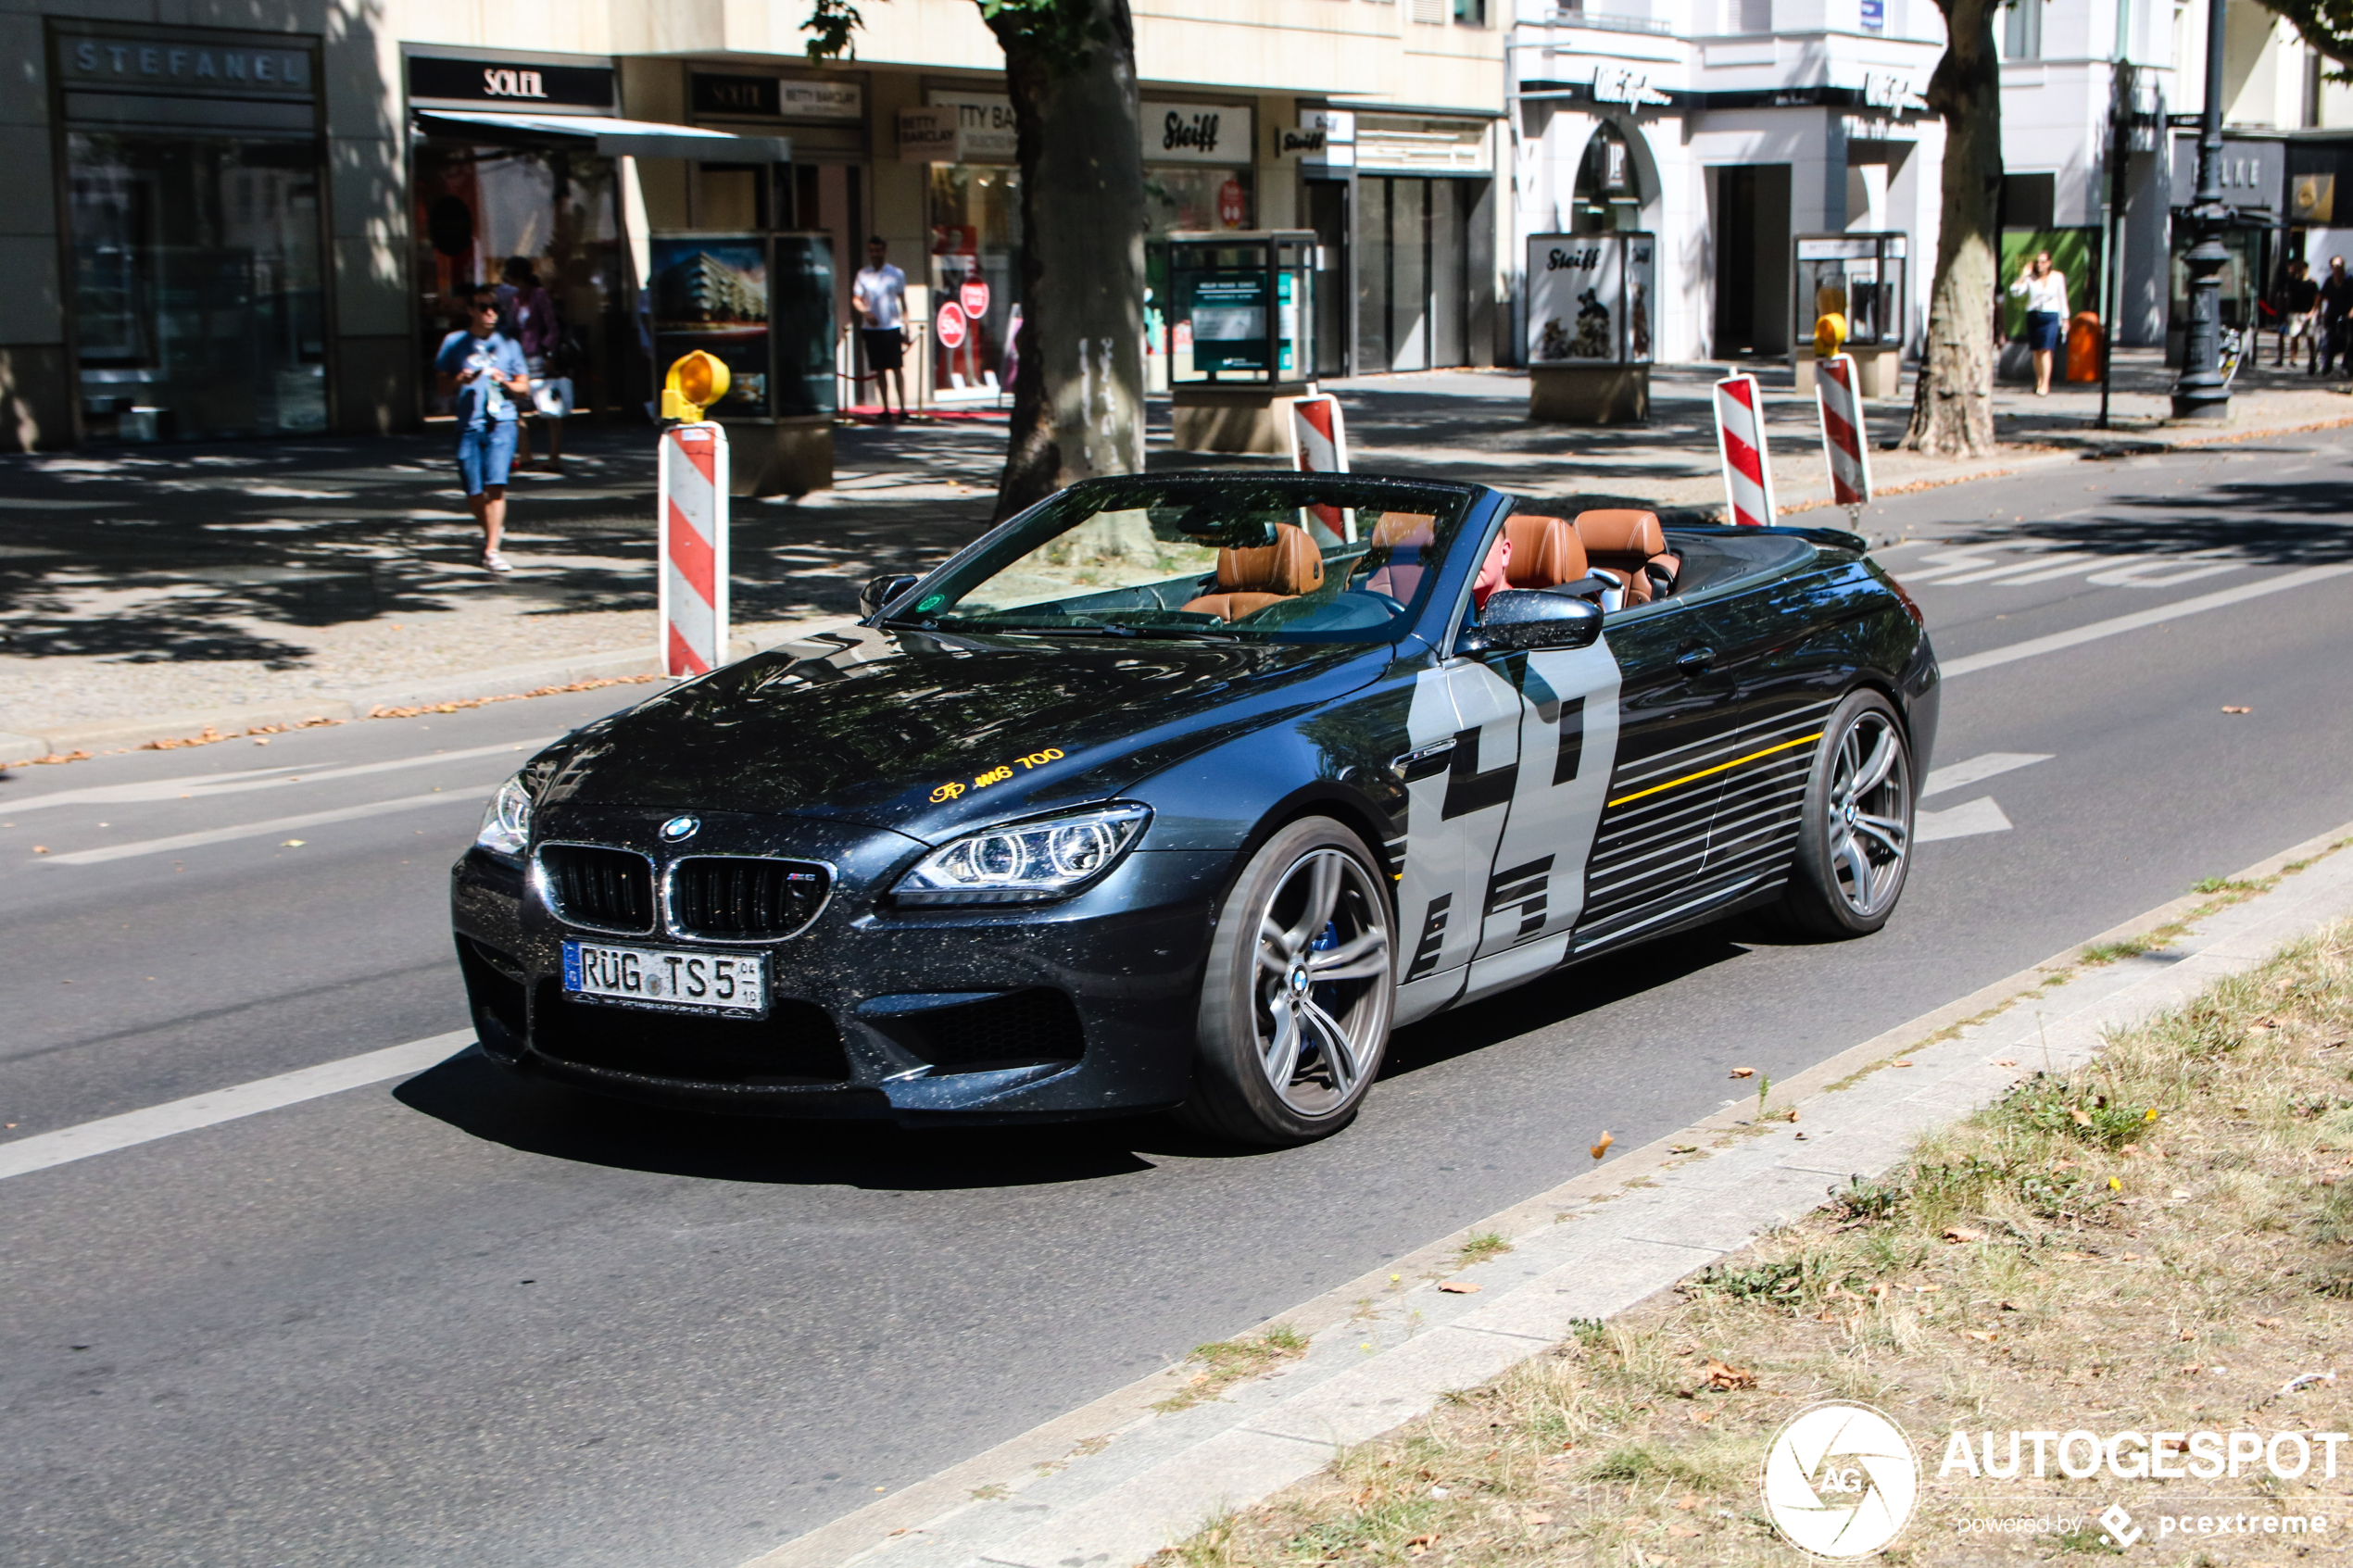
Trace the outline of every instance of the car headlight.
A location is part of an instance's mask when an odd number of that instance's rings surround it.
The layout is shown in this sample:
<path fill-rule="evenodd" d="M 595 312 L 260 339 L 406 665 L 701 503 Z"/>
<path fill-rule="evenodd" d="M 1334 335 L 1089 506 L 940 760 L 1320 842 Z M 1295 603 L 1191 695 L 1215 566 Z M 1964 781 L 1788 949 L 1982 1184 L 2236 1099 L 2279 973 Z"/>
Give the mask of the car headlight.
<path fill-rule="evenodd" d="M 485 810 L 475 842 L 476 846 L 510 857 L 522 857 L 529 839 L 533 797 L 521 772 L 501 786 Z"/>
<path fill-rule="evenodd" d="M 1140 834 L 1151 811 L 1139 803 L 1120 802 L 1050 818 L 1004 824 L 960 837 L 925 856 L 892 890 L 900 904 L 992 903 L 1037 902 L 1067 897 L 1103 876 Z"/>

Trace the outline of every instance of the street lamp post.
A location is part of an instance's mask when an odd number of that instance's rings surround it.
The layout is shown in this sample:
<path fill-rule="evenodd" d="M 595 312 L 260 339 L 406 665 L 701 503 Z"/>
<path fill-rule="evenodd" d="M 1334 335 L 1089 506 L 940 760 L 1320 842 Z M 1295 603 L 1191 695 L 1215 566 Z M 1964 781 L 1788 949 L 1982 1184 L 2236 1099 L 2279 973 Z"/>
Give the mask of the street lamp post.
<path fill-rule="evenodd" d="M 2221 189 L 2221 167 L 2224 49 L 2228 0 L 2209 0 L 2206 83 L 2197 160 L 2196 190 L 2187 216 L 2197 239 L 2183 257 L 2189 272 L 2190 316 L 2184 347 L 2183 369 L 2171 396 L 2175 419 L 2222 420 L 2229 416 L 2229 391 L 2220 368 L 2220 273 L 2229 257 L 2221 239 L 2229 218 Z"/>

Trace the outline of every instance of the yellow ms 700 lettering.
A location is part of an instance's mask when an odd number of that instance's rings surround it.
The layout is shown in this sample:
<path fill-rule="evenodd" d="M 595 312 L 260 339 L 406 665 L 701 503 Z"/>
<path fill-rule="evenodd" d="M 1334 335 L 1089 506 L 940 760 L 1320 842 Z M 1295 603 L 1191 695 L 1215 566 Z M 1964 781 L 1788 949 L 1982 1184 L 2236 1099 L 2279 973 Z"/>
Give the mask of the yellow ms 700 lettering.
<path fill-rule="evenodd" d="M 940 803 L 959 797 L 969 788 L 983 788 L 1013 777 L 1014 767 L 1029 770 L 1063 759 L 1066 754 L 1060 748 L 1050 747 L 1015 759 L 1012 763 L 1000 765 L 976 775 L 969 786 L 954 780 L 936 787 L 928 797 L 933 803 Z"/>

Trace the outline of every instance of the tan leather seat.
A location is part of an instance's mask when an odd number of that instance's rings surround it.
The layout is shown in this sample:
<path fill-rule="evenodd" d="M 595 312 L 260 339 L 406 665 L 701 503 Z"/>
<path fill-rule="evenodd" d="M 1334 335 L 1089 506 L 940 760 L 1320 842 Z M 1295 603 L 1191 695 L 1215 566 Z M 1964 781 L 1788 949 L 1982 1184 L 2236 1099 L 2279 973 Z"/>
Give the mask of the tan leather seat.
<path fill-rule="evenodd" d="M 1368 542 L 1368 552 L 1387 550 L 1387 560 L 1366 578 L 1363 585 L 1368 591 L 1384 594 L 1402 604 L 1410 604 L 1417 591 L 1423 574 L 1428 569 L 1421 555 L 1435 543 L 1434 515 L 1393 512 L 1382 514 Z"/>
<path fill-rule="evenodd" d="M 1324 581 L 1321 553 L 1305 530 L 1293 524 L 1276 524 L 1276 541 L 1265 546 L 1220 548 L 1216 573 L 1218 592 L 1194 598 L 1182 607 L 1185 611 L 1213 614 L 1230 622 L 1286 599 L 1316 590 Z"/>
<path fill-rule="evenodd" d="M 1553 588 L 1587 578 L 1589 568 L 1586 550 L 1568 521 L 1557 517 L 1525 514 L 1509 517 L 1504 533 L 1511 546 L 1505 579 L 1513 588 L 1530 589 Z"/>
<path fill-rule="evenodd" d="M 1630 508 L 1606 508 L 1580 512 L 1574 523 L 1591 567 L 1622 578 L 1627 606 L 1652 602 L 1656 586 L 1647 570 L 1655 561 L 1665 569 L 1669 584 L 1680 561 L 1667 554 L 1664 533 L 1654 512 Z"/>

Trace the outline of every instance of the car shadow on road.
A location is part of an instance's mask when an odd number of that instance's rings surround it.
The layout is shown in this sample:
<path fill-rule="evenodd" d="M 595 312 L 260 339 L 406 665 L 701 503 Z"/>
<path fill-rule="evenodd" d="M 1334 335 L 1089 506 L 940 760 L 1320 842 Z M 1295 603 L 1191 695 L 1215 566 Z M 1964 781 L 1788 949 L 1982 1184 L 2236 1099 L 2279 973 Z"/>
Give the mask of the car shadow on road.
<path fill-rule="evenodd" d="M 1743 956 L 1755 945 L 1744 930 L 1720 924 L 1650 943 L 1594 962 L 1563 970 L 1503 994 L 1394 1032 L 1378 1077 L 1383 1081 L 1410 1074 L 1617 1004 Z"/>
<path fill-rule="evenodd" d="M 516 1076 L 470 1049 L 401 1084 L 396 1099 L 472 1137 L 547 1158 L 623 1170 L 761 1185 L 839 1185 L 875 1190 L 941 1190 L 1036 1185 L 1095 1180 L 1152 1169 L 1136 1148 L 1164 1136 L 1164 1124 L 1150 1118 L 990 1127 L 903 1129 L 885 1121 L 800 1121 L 710 1114 L 607 1098 L 554 1083 Z"/>
<path fill-rule="evenodd" d="M 950 1190 L 1085 1182 L 1150 1170 L 1162 1159 L 1219 1160 L 1278 1155 L 1285 1151 L 1219 1142 L 1188 1132 L 1166 1114 L 1000 1126 L 900 1126 L 881 1121 L 802 1121 L 721 1115 L 607 1098 L 549 1081 L 516 1076 L 471 1048 L 405 1082 L 393 1092 L 400 1102 L 472 1137 L 546 1158 L 644 1173 L 763 1185 L 838 1185 L 875 1190 Z M 1663 940 L 1552 976 L 1393 1034 L 1379 1079 L 1400 1078 L 1593 1012 L 1745 955 L 1763 936 L 1743 926 L 1718 926 Z"/>

